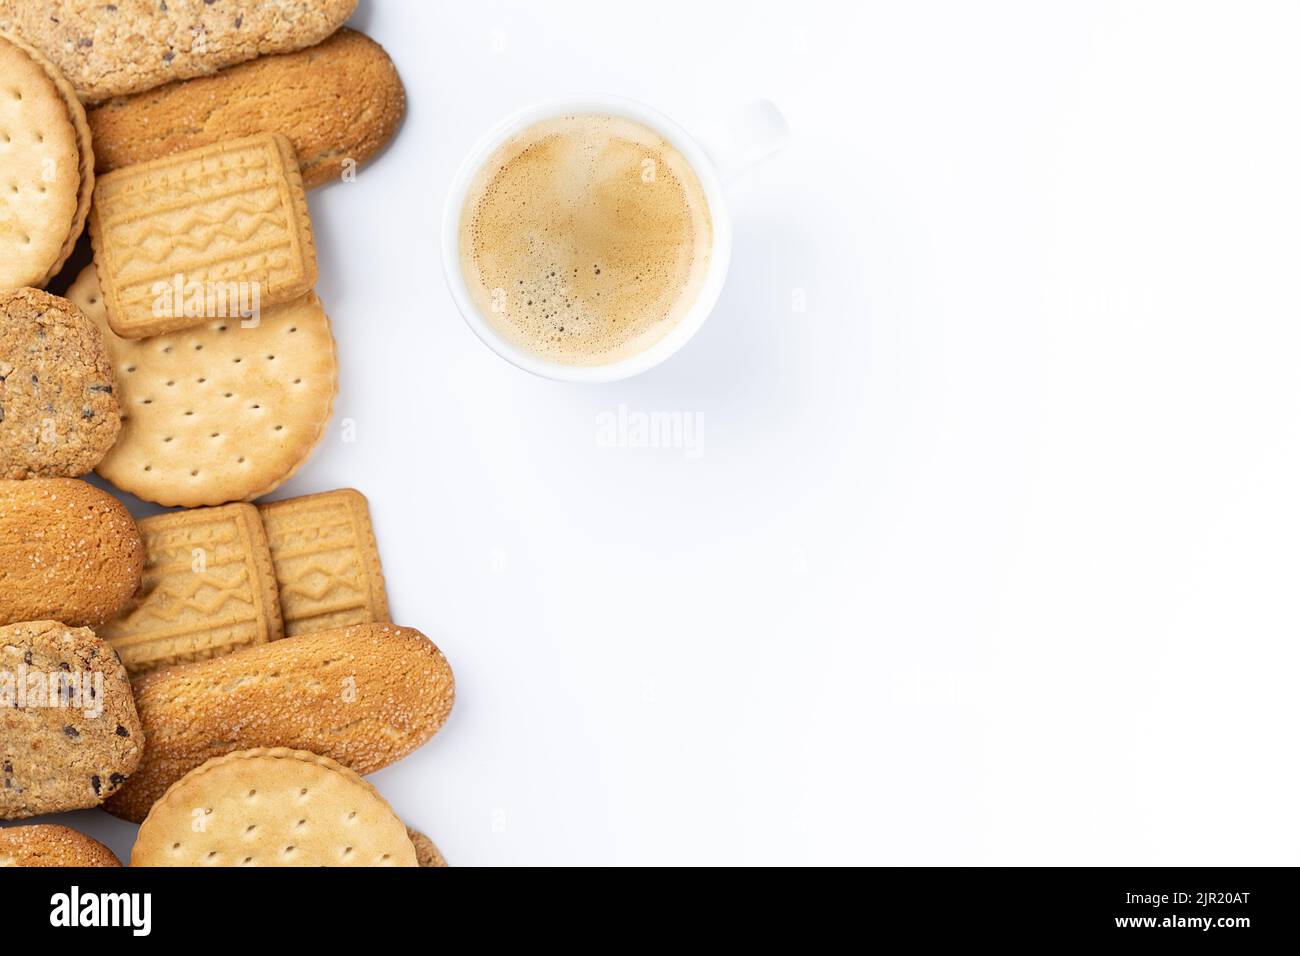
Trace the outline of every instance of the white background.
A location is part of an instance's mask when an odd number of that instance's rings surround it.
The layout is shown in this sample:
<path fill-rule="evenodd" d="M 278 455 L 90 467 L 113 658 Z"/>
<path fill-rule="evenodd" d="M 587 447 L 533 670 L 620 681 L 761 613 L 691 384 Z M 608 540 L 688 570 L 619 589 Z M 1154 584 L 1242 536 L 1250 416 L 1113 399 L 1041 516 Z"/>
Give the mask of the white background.
<path fill-rule="evenodd" d="M 388 47 L 407 84 L 411 113 L 395 145 L 356 181 L 313 194 L 324 297 L 340 344 L 342 389 L 333 427 L 317 456 L 277 497 L 355 485 L 371 498 L 395 620 L 429 632 L 453 661 L 460 695 L 450 724 L 422 751 L 373 778 L 402 816 L 434 837 L 453 864 L 796 863 L 1298 864 L 1296 744 L 1300 550 L 1296 264 L 1300 256 L 1297 18 L 1293 4 L 1093 3 L 448 2 L 364 0 L 354 22 Z M 736 242 L 732 274 L 717 311 L 692 345 L 658 370 L 623 384 L 583 388 L 536 380 L 496 359 L 462 324 L 440 277 L 436 224 L 454 168 L 477 135 L 507 112 L 541 97 L 587 91 L 623 94 L 659 107 L 688 127 L 758 95 L 778 101 L 795 131 L 791 146 L 731 190 Z M 618 408 L 699 415 L 703 451 L 602 447 L 596 417 Z M 72 820 L 127 855 L 134 829 L 94 811 Z"/>

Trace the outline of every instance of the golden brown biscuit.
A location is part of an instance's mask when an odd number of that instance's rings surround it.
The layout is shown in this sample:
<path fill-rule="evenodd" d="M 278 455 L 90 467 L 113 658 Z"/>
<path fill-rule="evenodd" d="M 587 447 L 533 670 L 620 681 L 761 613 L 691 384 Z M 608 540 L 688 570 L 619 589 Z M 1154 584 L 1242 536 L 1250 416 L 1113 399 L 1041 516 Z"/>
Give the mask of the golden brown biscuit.
<path fill-rule="evenodd" d="M 70 79 L 84 102 L 94 102 L 118 95 L 142 91 L 176 80 L 214 73 L 229 66 L 264 55 L 282 53 L 314 45 L 332 33 L 354 12 L 356 0 L 137 0 L 24 0 L 12 10 L 13 27 L 25 40 L 45 52 Z"/>
<path fill-rule="evenodd" d="M 286 634 L 293 636 L 363 623 L 385 623 L 390 620 L 383 574 L 366 498 L 354 489 L 345 489 L 259 505 L 274 564 Z"/>
<path fill-rule="evenodd" d="M 70 628 L 52 620 L 0 626 L 0 819 L 15 819 L 96 806 L 118 789 L 140 760 L 143 739 L 126 672 L 109 645 L 87 628 Z"/>
<path fill-rule="evenodd" d="M 448 864 L 438 848 L 430 838 L 408 826 L 407 833 L 416 851 L 419 866 L 423 868 L 447 868 Z"/>
<path fill-rule="evenodd" d="M 286 867 L 333 866 L 418 866 L 416 852 L 401 822 L 375 788 L 351 770 L 324 756 L 283 748 L 259 748 L 236 752 L 207 762 L 174 784 L 152 809 L 140 828 L 131 857 L 131 866 L 263 866 Z"/>
<path fill-rule="evenodd" d="M 99 474 L 123 490 L 165 506 L 195 507 L 251 499 L 269 493 L 294 474 L 324 437 L 338 385 L 338 366 L 330 322 L 315 294 L 264 312 L 258 325 L 250 329 L 237 321 L 217 321 L 173 335 L 138 341 L 119 338 L 109 328 L 93 265 L 84 271 L 67 294 L 104 333 L 115 370 L 124 417 L 122 434 L 98 467 Z"/>
<path fill-rule="evenodd" d="M 344 28 L 318 45 L 298 52 L 259 58 L 209 76 L 174 83 L 135 96 L 114 98 L 89 112 L 98 169 L 102 173 L 198 147 L 269 131 L 283 132 L 293 142 L 306 188 L 312 188 L 340 179 L 345 169 L 359 167 L 377 154 L 393 137 L 405 113 L 405 93 L 396 69 L 381 46 L 363 34 Z"/>
<path fill-rule="evenodd" d="M 77 130 L 56 81 L 22 46 L 0 35 L 0 71 L 5 89 L 0 90 L 0 290 L 43 285 L 61 260 L 79 210 L 79 195 L 83 182 Z"/>
<path fill-rule="evenodd" d="M 0 293 L 0 478 L 75 477 L 91 471 L 111 448 L 120 430 L 118 402 L 114 394 L 114 380 L 104 340 L 99 330 L 72 302 L 31 288 Z"/>
<path fill-rule="evenodd" d="M 57 868 L 121 868 L 121 863 L 111 851 L 101 843 L 72 829 L 60 825 L 43 824 L 0 829 L 0 867 Z"/>
<path fill-rule="evenodd" d="M 61 270 L 71 255 L 86 223 L 95 184 L 95 159 L 91 132 L 84 107 L 70 83 L 58 68 L 40 52 L 10 33 L 6 38 L 22 49 L 39 65 L 53 82 L 67 110 L 75 132 L 78 149 L 80 182 L 77 205 L 70 230 L 58 255 L 39 285 L 43 286 Z M 0 4 L 0 31 L 6 31 L 4 5 Z"/>
<path fill-rule="evenodd" d="M 97 626 L 119 613 L 139 587 L 145 554 L 139 532 L 127 509 L 111 495 L 82 481 L 63 478 L 38 478 L 25 481 L 0 480 L 0 624 L 58 618 L 71 627 Z"/>
<path fill-rule="evenodd" d="M 127 167 L 97 179 L 89 222 L 95 262 L 110 326 L 121 338 L 140 339 L 201 325 L 213 319 L 256 321 L 261 310 L 292 302 L 312 290 L 317 277 L 316 251 L 305 194 L 293 147 L 283 135 L 271 133 L 211 145 L 147 163 Z"/>
<path fill-rule="evenodd" d="M 109 812 L 132 821 L 140 821 L 168 786 L 212 757 L 251 747 L 285 746 L 321 753 L 365 775 L 399 760 L 433 736 L 446 720 L 454 700 L 454 676 L 444 656 L 432 642 L 417 630 L 386 625 L 360 625 L 338 630 L 287 638 L 224 657 L 148 673 L 134 683 L 136 702 L 146 734 L 146 756 L 137 773 L 108 806 Z"/>
<path fill-rule="evenodd" d="M 112 644 L 133 677 L 151 669 L 216 657 L 283 637 L 283 631 L 270 552 L 258 510 L 251 505 L 235 504 L 222 507 L 178 511 L 138 521 L 147 557 L 141 588 L 124 613 L 98 630 L 99 635 Z"/>

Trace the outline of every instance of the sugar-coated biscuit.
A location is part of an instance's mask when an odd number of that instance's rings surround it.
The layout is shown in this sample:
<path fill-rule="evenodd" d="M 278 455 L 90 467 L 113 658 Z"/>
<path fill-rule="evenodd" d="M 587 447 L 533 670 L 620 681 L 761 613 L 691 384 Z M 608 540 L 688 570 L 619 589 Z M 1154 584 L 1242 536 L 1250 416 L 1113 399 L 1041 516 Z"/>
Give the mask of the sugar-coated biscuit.
<path fill-rule="evenodd" d="M 163 666 L 193 662 L 279 639 L 283 634 L 275 577 L 265 534 L 257 509 L 245 503 L 180 511 L 143 519 L 137 523 L 145 545 L 146 559 L 141 588 L 123 614 L 98 629 L 98 634 L 112 644 L 132 676 Z"/>
<path fill-rule="evenodd" d="M 83 180 L 77 130 L 55 79 L 19 44 L 0 35 L 0 209 L 0 290 L 43 285 L 63 256 L 78 213 Z"/>
<path fill-rule="evenodd" d="M 291 142 L 276 132 L 198 148 L 146 163 L 123 168 L 97 179 L 89 222 L 96 268 L 110 325 L 119 336 L 138 340 L 204 324 L 211 318 L 255 319 L 258 311 L 295 300 L 313 289 L 318 273 L 313 234 L 302 181 Z"/>
<path fill-rule="evenodd" d="M 119 408 L 107 349 L 101 332 L 72 302 L 35 289 L 27 288 L 0 293 L 0 478 L 75 477 L 91 472 L 113 445 L 120 429 Z"/>
<path fill-rule="evenodd" d="M 253 328 L 236 319 L 213 321 L 200 327 L 145 341 L 118 338 L 109 328 L 94 266 L 89 266 L 67 294 L 104 333 L 118 384 L 118 397 L 126 417 L 117 442 L 98 467 L 99 474 L 126 492 L 166 506 L 194 507 L 249 500 L 272 492 L 303 464 L 324 436 L 338 386 L 338 365 L 329 319 L 314 293 L 283 306 L 267 309 Z"/>
<path fill-rule="evenodd" d="M 298 52 L 259 58 L 209 76 L 177 82 L 141 94 L 113 99 L 89 111 L 98 171 L 102 173 L 202 146 L 273 130 L 287 135 L 295 147 L 305 186 L 310 189 L 340 179 L 346 169 L 354 169 L 375 156 L 393 137 L 405 113 L 405 93 L 395 66 L 381 46 L 363 34 L 344 28 L 318 45 Z"/>
<path fill-rule="evenodd" d="M 69 78 L 84 102 L 94 102 L 118 95 L 142 91 L 176 80 L 214 73 L 227 67 L 259 56 L 288 52 L 317 44 L 340 27 L 355 10 L 356 0 L 117 0 L 21 0 L 10 13 L 13 28 L 28 42 L 45 52 Z"/>
<path fill-rule="evenodd" d="M 55 618 L 72 627 L 98 626 L 119 613 L 139 587 L 145 554 L 138 529 L 127 509 L 113 496 L 80 480 L 61 478 L 37 478 L 23 481 L 0 479 L 0 625 Z"/>
<path fill-rule="evenodd" d="M 96 806 L 118 789 L 140 761 L 143 738 L 126 672 L 110 646 L 87 628 L 71 628 L 54 621 L 36 621 L 0 627 L 0 819 L 15 819 Z"/>
<path fill-rule="evenodd" d="M 278 584 L 285 632 L 289 636 L 326 630 L 362 623 L 385 623 L 390 620 L 383 574 L 366 498 L 354 489 L 345 489 L 259 505 Z"/>
<path fill-rule="evenodd" d="M 251 747 L 285 746 L 321 753 L 365 775 L 399 760 L 432 737 L 446 720 L 454 700 L 454 676 L 444 656 L 428 638 L 416 630 L 388 625 L 360 625 L 338 630 L 287 638 L 212 660 L 155 671 L 134 681 L 136 702 L 146 734 L 146 755 L 137 773 L 107 807 L 112 814 L 139 822 L 169 785 L 213 757 Z"/>
<path fill-rule="evenodd" d="M 429 837 L 409 827 L 407 833 L 416 851 L 419 866 L 425 868 L 445 868 L 449 865 L 434 842 Z"/>
<path fill-rule="evenodd" d="M 113 852 L 101 843 L 68 827 L 50 824 L 33 825 L 0 828 L 0 867 L 53 868 L 120 868 L 121 864 Z"/>
<path fill-rule="evenodd" d="M 264 866 L 287 867 L 334 866 L 418 866 L 417 854 L 403 824 L 377 790 L 354 772 L 324 756 L 286 748 L 259 748 L 238 751 L 206 762 L 170 787 L 144 820 L 131 855 L 131 866 Z"/>

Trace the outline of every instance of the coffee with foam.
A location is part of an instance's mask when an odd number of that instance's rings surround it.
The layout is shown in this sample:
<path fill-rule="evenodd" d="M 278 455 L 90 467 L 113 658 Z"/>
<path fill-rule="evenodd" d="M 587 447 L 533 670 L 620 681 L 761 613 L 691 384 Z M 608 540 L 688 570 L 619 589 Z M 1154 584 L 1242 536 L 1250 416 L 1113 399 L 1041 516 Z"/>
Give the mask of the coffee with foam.
<path fill-rule="evenodd" d="M 657 132 L 631 119 L 603 114 L 575 114 L 539 122 L 514 135 L 492 154 L 471 183 L 460 220 L 459 251 L 461 270 L 476 307 L 499 335 L 523 350 L 564 365 L 595 366 L 616 362 L 648 350 L 675 328 L 696 301 L 709 270 L 714 230 L 705 192 L 694 170 L 677 149 Z"/>

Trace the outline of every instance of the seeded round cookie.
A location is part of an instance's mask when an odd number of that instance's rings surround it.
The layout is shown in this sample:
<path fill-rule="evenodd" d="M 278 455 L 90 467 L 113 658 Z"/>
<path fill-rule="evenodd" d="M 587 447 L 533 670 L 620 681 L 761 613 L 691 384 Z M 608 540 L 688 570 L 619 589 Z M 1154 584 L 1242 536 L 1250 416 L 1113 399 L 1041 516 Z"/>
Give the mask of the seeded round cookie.
<path fill-rule="evenodd" d="M 323 437 L 338 386 L 336 352 L 330 322 L 314 292 L 285 305 L 264 309 L 256 326 L 249 328 L 238 318 L 218 320 L 176 333 L 142 340 L 121 339 L 110 328 L 95 269 L 89 265 L 67 295 L 97 325 L 104 336 L 114 369 L 124 425 L 116 443 L 98 466 L 98 473 L 122 490 L 164 506 L 199 507 L 248 500 L 270 493 L 301 467 Z"/>
<path fill-rule="evenodd" d="M 120 868 L 121 864 L 115 855 L 103 844 L 72 829 L 60 825 L 44 824 L 0 829 L 0 867 L 55 868 Z"/>
<path fill-rule="evenodd" d="M 121 428 L 111 366 L 103 338 L 97 327 L 70 301 L 29 288 L 0 293 L 0 478 L 75 477 L 91 472 L 113 445 Z"/>
<path fill-rule="evenodd" d="M 0 35 L 0 290 L 43 284 L 62 255 L 77 216 L 83 181 L 77 131 L 55 79 L 19 45 Z"/>
<path fill-rule="evenodd" d="M 16 819 L 97 806 L 119 788 L 141 760 L 143 737 L 125 668 L 110 646 L 87 628 L 70 628 L 54 621 L 37 621 L 0 627 L 0 819 Z"/>
<path fill-rule="evenodd" d="M 355 773 L 332 760 L 304 751 L 277 748 L 240 751 L 212 760 L 192 771 L 170 788 L 142 823 L 131 857 L 131 866 L 403 866 L 418 867 L 417 854 L 404 825 L 374 787 Z"/>
<path fill-rule="evenodd" d="M 0 624 L 58 618 L 71 627 L 97 626 L 116 616 L 132 598 L 140 584 L 144 562 L 144 547 L 137 527 L 128 510 L 113 496 L 80 480 L 61 478 L 38 478 L 22 481 L 0 479 Z"/>

